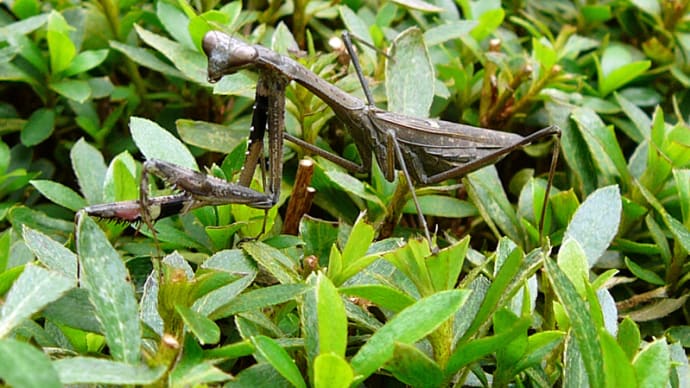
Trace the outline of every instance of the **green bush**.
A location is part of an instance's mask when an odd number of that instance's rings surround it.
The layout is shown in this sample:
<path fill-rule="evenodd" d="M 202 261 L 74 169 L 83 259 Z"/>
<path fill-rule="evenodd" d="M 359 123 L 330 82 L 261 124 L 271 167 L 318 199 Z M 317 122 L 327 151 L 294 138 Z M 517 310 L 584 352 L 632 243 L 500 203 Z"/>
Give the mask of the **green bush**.
<path fill-rule="evenodd" d="M 478 385 L 583 386 L 688 386 L 688 317 L 690 230 L 690 107 L 690 10 L 685 2 L 661 0 L 588 3 L 576 2 L 422 1 L 368 2 L 240 2 L 74 2 L 13 0 L 0 11 L 0 222 L 0 378 L 10 386 L 111 385 L 212 385 L 333 386 L 397 384 L 416 386 Z M 551 124 L 562 128 L 561 142 L 541 141 L 466 176 L 415 190 L 441 250 L 433 254 L 416 223 L 416 212 L 403 181 L 388 182 L 377 165 L 368 176 L 351 175 L 329 161 L 286 142 L 281 201 L 268 212 L 239 205 L 208 206 L 156 222 L 155 229 L 74 215 L 85 206 L 139 198 L 142 159 L 159 158 L 235 182 L 243 162 L 252 114 L 257 73 L 247 69 L 209 84 L 201 39 L 208 30 L 222 30 L 296 59 L 323 79 L 362 99 L 362 89 L 343 52 L 328 42 L 345 29 L 377 49 L 357 43 L 361 62 L 379 107 L 417 117 L 431 117 L 526 135 Z M 286 132 L 356 162 L 359 158 L 351 136 L 324 102 L 293 82 L 286 91 Z M 298 236 L 280 234 L 299 159 L 316 160 L 312 184 L 317 191 L 311 215 L 301 219 Z M 554 144 L 561 152 L 541 231 L 539 225 Z M 152 184 L 153 195 L 171 194 L 172 188 Z M 251 186 L 262 192 L 263 177 L 258 171 Z"/>

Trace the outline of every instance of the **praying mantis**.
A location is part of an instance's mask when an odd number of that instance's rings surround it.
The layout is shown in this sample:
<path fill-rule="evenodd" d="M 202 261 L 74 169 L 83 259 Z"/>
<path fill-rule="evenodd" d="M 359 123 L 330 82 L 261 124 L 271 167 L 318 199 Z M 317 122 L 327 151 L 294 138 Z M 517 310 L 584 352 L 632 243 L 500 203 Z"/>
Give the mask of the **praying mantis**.
<path fill-rule="evenodd" d="M 458 177 L 495 162 L 514 150 L 546 137 L 560 137 L 560 128 L 552 125 L 526 136 L 440 120 L 414 117 L 384 110 L 376 107 L 348 35 L 344 33 L 344 40 L 366 97 L 364 101 L 343 91 L 315 74 L 295 60 L 259 45 L 251 45 L 219 31 L 209 31 L 203 39 L 203 49 L 208 58 L 208 80 L 215 83 L 225 75 L 247 68 L 258 71 L 255 103 L 248 148 L 238 183 L 233 183 L 160 160 L 153 159 L 145 161 L 140 188 L 140 200 L 86 207 L 86 214 L 128 221 L 142 220 L 152 229 L 152 223 L 156 219 L 208 205 L 241 204 L 260 209 L 269 209 L 278 202 L 282 174 L 282 153 L 284 140 L 290 141 L 355 173 L 370 173 L 375 158 L 387 180 L 392 181 L 398 169 L 405 177 L 426 238 L 432 247 L 432 238 L 415 191 L 415 185 L 427 185 Z M 330 153 L 287 133 L 284 128 L 285 90 L 289 82 L 296 82 L 324 101 L 349 131 L 360 156 L 361 163 L 357 164 L 338 155 Z M 248 188 L 254 173 L 263 158 L 263 143 L 266 133 L 268 140 L 268 179 L 262 192 Z M 153 173 L 180 190 L 179 194 L 161 197 L 148 198 L 148 175 Z M 549 193 L 558 152 L 558 147 L 554 149 L 546 196 Z M 540 226 L 542 230 L 545 199 Z"/>

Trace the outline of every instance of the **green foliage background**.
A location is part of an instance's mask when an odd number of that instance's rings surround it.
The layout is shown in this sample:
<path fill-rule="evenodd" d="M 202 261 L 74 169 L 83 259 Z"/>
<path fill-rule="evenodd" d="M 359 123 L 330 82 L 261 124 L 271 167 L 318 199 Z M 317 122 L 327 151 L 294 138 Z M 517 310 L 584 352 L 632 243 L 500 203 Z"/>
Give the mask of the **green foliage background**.
<path fill-rule="evenodd" d="M 587 3 L 567 1 L 313 1 L 267 2 L 102 1 L 80 2 L 13 0 L 0 7 L 0 347 L 0 377 L 8 386 L 25 387 L 73 384 L 158 385 L 255 385 L 332 386 L 402 384 L 414 386 L 480 385 L 589 386 L 689 386 L 688 317 L 690 230 L 690 103 L 690 9 L 687 1 L 633 0 Z M 207 207 L 156 222 L 157 242 L 147 228 L 74 216 L 84 206 L 138 198 L 142 159 L 160 158 L 234 181 L 242 164 L 251 120 L 256 74 L 249 69 L 208 84 L 201 38 L 214 28 L 293 57 L 322 78 L 361 98 L 360 84 L 334 38 L 345 29 L 390 56 L 358 43 L 360 59 L 379 107 L 419 117 L 431 117 L 525 135 L 552 124 L 563 129 L 554 189 L 549 193 L 543 242 L 538 231 L 553 141 L 534 144 L 468 176 L 417 190 L 424 214 L 434 227 L 441 251 L 433 256 L 420 234 L 405 185 L 386 181 L 377 165 L 368 177 L 353 175 L 317 156 L 312 186 L 318 190 L 310 216 L 302 219 L 298 237 L 280 233 L 299 158 L 311 156 L 287 143 L 281 202 L 266 215 L 269 231 L 258 241 L 235 243 L 260 232 L 265 212 L 238 205 Z M 358 156 L 349 134 L 325 103 L 293 83 L 287 89 L 286 130 L 293 135 L 357 162 Z M 160 195 L 172 192 L 162 184 L 151 188 Z M 379 234 L 393 225 L 393 238 Z M 252 187 L 262 190 L 259 173 Z"/>

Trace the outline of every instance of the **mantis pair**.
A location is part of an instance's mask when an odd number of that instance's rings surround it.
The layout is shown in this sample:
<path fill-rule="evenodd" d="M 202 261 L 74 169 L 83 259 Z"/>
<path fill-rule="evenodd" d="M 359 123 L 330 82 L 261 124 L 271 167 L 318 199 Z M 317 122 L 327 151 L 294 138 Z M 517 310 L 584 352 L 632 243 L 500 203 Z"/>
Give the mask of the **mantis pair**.
<path fill-rule="evenodd" d="M 415 184 L 427 185 L 458 177 L 495 162 L 514 150 L 548 136 L 560 137 L 560 129 L 555 126 L 549 126 L 526 136 L 433 119 L 424 119 L 386 111 L 376 107 L 348 35 L 344 33 L 344 40 L 366 97 L 366 102 L 343 91 L 318 76 L 294 60 L 259 45 L 250 45 L 219 31 L 210 31 L 203 38 L 203 48 L 208 58 L 208 76 L 210 82 L 216 82 L 226 75 L 244 68 L 254 68 L 259 74 L 248 149 L 238 183 L 233 183 L 160 160 L 147 160 L 144 164 L 140 189 L 140 200 L 91 206 L 84 209 L 89 215 L 125 221 L 144 221 L 153 231 L 152 222 L 157 219 L 204 206 L 228 204 L 241 204 L 260 209 L 269 209 L 278 202 L 282 174 L 282 157 L 283 141 L 288 140 L 355 173 L 370 173 L 374 154 L 386 180 L 394 181 L 396 170 L 401 171 L 405 178 L 427 240 L 433 246 L 431 235 L 415 192 Z M 324 101 L 334 112 L 336 117 L 348 128 L 361 158 L 360 165 L 290 135 L 284 130 L 285 90 L 290 81 L 296 82 Z M 263 142 L 267 129 L 268 133 L 268 180 L 264 186 L 264 192 L 253 190 L 249 186 L 257 166 L 263 163 Z M 148 174 L 154 174 L 181 190 L 180 194 L 149 198 Z M 550 191 L 558 150 L 557 145 L 553 154 L 546 194 Z M 539 228 L 541 233 L 547 201 L 545 197 Z"/>

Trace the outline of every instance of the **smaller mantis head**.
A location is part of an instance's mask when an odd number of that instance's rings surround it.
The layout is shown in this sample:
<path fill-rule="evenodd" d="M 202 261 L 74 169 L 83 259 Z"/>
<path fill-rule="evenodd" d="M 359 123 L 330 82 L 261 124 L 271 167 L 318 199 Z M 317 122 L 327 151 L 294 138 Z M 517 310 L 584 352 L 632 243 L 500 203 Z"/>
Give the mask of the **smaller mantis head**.
<path fill-rule="evenodd" d="M 232 73 L 243 67 L 252 64 L 258 56 L 257 50 L 252 46 L 244 42 L 234 38 L 220 31 L 210 31 L 203 37 L 203 49 L 208 58 L 208 78 L 209 82 L 214 83 L 220 80 L 223 75 Z"/>

